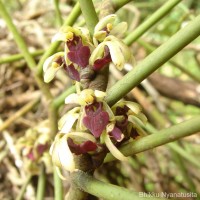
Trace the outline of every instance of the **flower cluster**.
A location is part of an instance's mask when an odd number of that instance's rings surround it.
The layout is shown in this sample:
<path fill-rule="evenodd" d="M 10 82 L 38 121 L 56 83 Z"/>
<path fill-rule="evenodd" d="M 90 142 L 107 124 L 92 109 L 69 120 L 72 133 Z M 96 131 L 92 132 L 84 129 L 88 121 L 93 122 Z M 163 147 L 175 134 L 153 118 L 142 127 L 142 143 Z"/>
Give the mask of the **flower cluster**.
<path fill-rule="evenodd" d="M 94 34 L 93 38 L 91 38 L 87 29 L 76 27 L 78 28 L 73 28 L 69 26 L 61 28 L 61 29 L 54 37 L 52 41 L 57 41 L 59 40 L 65 42 L 65 48 L 64 52 L 59 52 L 53 55 L 46 60 L 43 67 L 44 73 L 44 81 L 48 83 L 54 78 L 56 74 L 59 69 L 63 68 L 71 79 L 80 82 L 81 78 L 81 71 L 85 69 L 85 68 L 89 68 L 95 72 L 97 72 L 105 67 L 112 62 L 117 68 L 117 69 L 122 70 L 125 63 L 133 63 L 133 57 L 128 47 L 118 38 L 123 35 L 127 28 L 127 24 L 123 22 L 116 24 L 116 15 L 113 14 L 106 17 L 99 21 L 94 30 Z"/>
<path fill-rule="evenodd" d="M 40 165 L 41 163 L 45 163 L 47 173 L 52 171 L 51 166 L 51 158 L 49 153 L 49 149 L 51 144 L 50 135 L 50 131 L 49 126 L 47 121 L 45 121 L 41 123 L 38 126 L 27 130 L 25 135 L 18 140 L 16 144 L 16 147 L 19 152 L 22 156 L 23 162 L 23 167 L 31 173 L 33 174 L 37 174 L 39 173 Z"/>
<path fill-rule="evenodd" d="M 127 46 L 119 39 L 127 29 L 126 22 L 116 23 L 116 15 L 110 15 L 100 20 L 94 29 L 93 37 L 91 37 L 87 29 L 77 27 L 73 28 L 69 26 L 63 28 L 54 36 L 53 41 L 63 41 L 65 45 L 64 51 L 55 54 L 47 59 L 43 66 L 44 72 L 44 78 L 45 82 L 49 82 L 55 77 L 56 73 L 60 68 L 64 69 L 70 78 L 76 82 L 76 87 L 77 93 L 71 94 L 65 99 L 65 103 L 69 105 L 72 109 L 67 112 L 60 120 L 58 124 L 59 132 L 56 136 L 50 150 L 53 162 L 57 167 L 59 173 L 59 168 L 72 172 L 76 167 L 75 156 L 86 154 L 92 159 L 94 169 L 102 163 L 106 153 L 109 152 L 118 159 L 124 161 L 128 159 L 117 149 L 121 144 L 137 138 L 145 134 L 144 130 L 138 125 L 146 122 L 146 117 L 142 114 L 140 106 L 136 103 L 124 101 L 120 101 L 111 107 L 105 102 L 106 93 L 99 90 L 92 90 L 83 80 L 93 79 L 89 81 L 94 81 L 94 77 L 103 69 L 111 63 L 119 70 L 122 70 L 126 62 L 132 64 L 134 59 L 131 52 Z M 88 71 L 91 72 L 91 76 L 83 74 Z"/>
<path fill-rule="evenodd" d="M 86 89 L 77 94 L 71 94 L 65 99 L 65 103 L 74 105 L 74 108 L 67 112 L 59 121 L 59 128 L 60 132 L 57 136 L 50 150 L 54 164 L 69 171 L 73 171 L 75 168 L 74 158 L 73 154 L 78 155 L 87 153 L 92 156 L 101 152 L 105 148 L 109 150 L 116 158 L 123 161 L 127 159 L 116 147 L 131 139 L 135 139 L 145 134 L 138 124 L 138 120 L 142 123 L 146 123 L 146 117 L 141 112 L 140 106 L 136 103 L 124 101 L 120 101 L 110 108 L 104 100 L 106 93 L 96 90 Z"/>

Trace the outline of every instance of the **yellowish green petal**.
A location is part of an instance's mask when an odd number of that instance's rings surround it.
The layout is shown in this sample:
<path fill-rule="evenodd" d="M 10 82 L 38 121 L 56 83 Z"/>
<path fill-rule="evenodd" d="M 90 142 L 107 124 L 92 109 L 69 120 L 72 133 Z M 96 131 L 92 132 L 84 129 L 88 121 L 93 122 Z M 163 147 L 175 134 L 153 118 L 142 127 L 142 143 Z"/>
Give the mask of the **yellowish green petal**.
<path fill-rule="evenodd" d="M 103 18 L 99 21 L 95 27 L 94 32 L 95 33 L 105 28 L 107 25 L 108 24 L 110 23 L 113 24 L 116 18 L 116 15 L 114 14 L 110 14 L 112 15 L 109 15 Z"/>
<path fill-rule="evenodd" d="M 52 160 L 55 165 L 59 167 L 61 167 L 66 170 L 71 172 L 74 171 L 75 167 L 75 164 L 72 152 L 70 150 L 67 141 L 67 135 L 60 134 L 56 136 L 55 140 L 50 149 L 50 153 L 52 156 Z"/>
<path fill-rule="evenodd" d="M 112 30 L 110 31 L 110 35 L 113 35 L 117 37 L 121 38 L 127 30 L 128 26 L 126 22 L 122 22 L 114 26 Z"/>
<path fill-rule="evenodd" d="M 95 140 L 94 136 L 89 133 L 83 132 L 70 132 L 68 135 L 68 137 L 73 136 L 80 137 L 84 139 L 85 140 L 89 140 L 95 143 L 96 143 L 96 138 Z"/>
<path fill-rule="evenodd" d="M 107 147 L 112 155 L 119 160 L 124 161 L 128 161 L 128 158 L 123 155 L 112 142 L 109 136 L 105 131 L 102 135 L 104 141 Z"/>
<path fill-rule="evenodd" d="M 44 76 L 44 82 L 49 83 L 52 79 L 53 81 L 53 79 L 55 76 L 58 70 L 59 70 L 63 67 L 61 66 L 56 68 L 52 67 L 49 68 L 45 71 Z"/>
<path fill-rule="evenodd" d="M 99 90 L 95 90 L 94 93 L 95 98 L 96 96 L 97 101 L 101 101 L 105 98 L 106 94 L 105 92 Z"/>
<path fill-rule="evenodd" d="M 65 104 L 77 104 L 80 102 L 78 101 L 79 95 L 74 93 L 72 94 L 71 94 L 65 98 Z"/>
<path fill-rule="evenodd" d="M 96 48 L 95 48 L 90 57 L 89 62 L 90 65 L 93 65 L 96 60 L 102 58 L 102 57 L 104 53 L 105 42 L 100 43 Z"/>
<path fill-rule="evenodd" d="M 122 70 L 124 66 L 125 62 L 124 55 L 123 55 L 121 50 L 119 46 L 116 42 L 112 41 L 107 41 L 106 44 L 106 46 L 108 46 L 110 53 L 113 64 L 118 68 L 116 69 Z"/>

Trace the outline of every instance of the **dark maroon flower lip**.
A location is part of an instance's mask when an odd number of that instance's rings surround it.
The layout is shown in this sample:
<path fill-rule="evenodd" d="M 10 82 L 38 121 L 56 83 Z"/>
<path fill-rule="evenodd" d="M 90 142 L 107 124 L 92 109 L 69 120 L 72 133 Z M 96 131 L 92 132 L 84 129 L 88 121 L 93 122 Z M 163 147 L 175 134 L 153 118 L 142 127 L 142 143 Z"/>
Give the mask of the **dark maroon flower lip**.
<path fill-rule="evenodd" d="M 90 50 L 88 46 L 85 46 L 83 45 L 81 37 L 75 36 L 74 36 L 72 40 L 71 40 L 66 43 L 69 50 L 69 52 L 67 54 L 68 59 L 72 62 L 76 64 L 82 68 L 84 68 L 89 65 L 89 60 L 91 53 L 90 55 Z"/>
<path fill-rule="evenodd" d="M 73 64 L 71 62 L 71 64 L 67 66 L 68 65 L 64 65 L 64 69 L 65 69 L 69 77 L 73 80 L 75 80 L 79 82 L 80 80 L 80 74 L 78 70 L 76 69 L 75 68 Z"/>
<path fill-rule="evenodd" d="M 103 131 L 105 129 L 109 122 L 109 116 L 107 112 L 105 111 L 103 111 L 103 103 L 99 102 L 93 102 L 95 103 L 85 106 L 85 111 L 86 115 L 83 119 L 83 123 L 85 126 L 85 127 L 89 129 L 93 135 L 97 138 L 99 138 Z"/>
<path fill-rule="evenodd" d="M 127 115 L 128 110 L 129 112 L 129 106 L 128 108 L 125 104 L 123 107 L 118 106 L 116 109 L 115 115 L 116 113 L 117 117 L 119 115 Z"/>
<path fill-rule="evenodd" d="M 125 129 L 126 129 L 126 128 L 128 124 L 128 117 L 125 115 L 123 120 L 121 121 L 117 120 L 116 122 L 116 126 L 122 131 Z"/>
<path fill-rule="evenodd" d="M 98 59 L 94 62 L 93 69 L 96 71 L 100 70 L 112 61 L 110 54 L 109 49 L 106 45 L 104 49 L 104 54 L 103 58 Z"/>
<path fill-rule="evenodd" d="M 33 154 L 33 150 L 32 148 L 26 156 L 29 160 L 34 161 L 35 159 L 34 152 Z"/>
<path fill-rule="evenodd" d="M 130 137 L 133 137 L 131 138 L 135 139 L 139 136 L 140 136 L 135 128 L 132 128 L 130 132 Z"/>
<path fill-rule="evenodd" d="M 41 155 L 47 150 L 49 145 L 47 143 L 45 144 L 38 144 L 37 149 L 38 154 Z"/>
<path fill-rule="evenodd" d="M 121 142 L 123 140 L 124 136 L 121 130 L 115 125 L 112 131 L 107 134 L 111 135 L 109 136 L 113 138 L 118 142 Z"/>
<path fill-rule="evenodd" d="M 56 62 L 60 67 L 64 62 L 64 56 L 60 56 L 58 57 L 53 61 Z"/>
<path fill-rule="evenodd" d="M 41 156 L 49 147 L 50 146 L 46 143 L 47 144 L 39 144 L 37 145 L 36 150 L 39 156 Z M 36 157 L 35 157 L 33 148 L 31 148 L 29 152 L 26 156 L 29 160 L 34 161 L 38 158 Z"/>
<path fill-rule="evenodd" d="M 66 44 L 69 50 L 70 51 L 74 51 L 78 50 L 81 46 L 83 46 L 82 42 L 81 37 L 74 35 L 72 40 L 67 41 Z"/>
<path fill-rule="evenodd" d="M 69 149 L 70 147 L 71 152 L 77 155 L 83 154 L 94 151 L 97 149 L 97 144 L 89 140 L 86 141 L 81 143 L 82 144 L 76 144 L 73 140 L 72 138 L 68 137 L 67 141 L 68 143 Z"/>

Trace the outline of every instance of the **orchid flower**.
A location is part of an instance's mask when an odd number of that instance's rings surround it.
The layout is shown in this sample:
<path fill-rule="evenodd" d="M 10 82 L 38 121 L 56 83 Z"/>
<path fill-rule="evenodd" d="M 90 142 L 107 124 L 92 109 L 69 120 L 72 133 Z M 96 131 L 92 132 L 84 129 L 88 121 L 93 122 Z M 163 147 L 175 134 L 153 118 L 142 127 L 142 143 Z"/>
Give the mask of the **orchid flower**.
<path fill-rule="evenodd" d="M 76 169 L 75 167 L 75 163 L 73 153 L 77 155 L 88 153 L 97 149 L 96 141 L 94 137 L 90 134 L 85 132 L 71 132 L 67 134 L 65 134 L 61 133 L 57 134 L 55 139 L 50 149 L 50 153 L 52 157 L 53 162 L 57 167 L 62 168 L 70 172 L 74 171 Z"/>
<path fill-rule="evenodd" d="M 116 153 L 117 149 L 110 139 L 103 139 L 108 137 L 107 136 L 103 136 L 104 131 L 108 136 L 109 138 L 113 138 L 116 142 L 119 142 L 123 140 L 124 136 L 121 130 L 115 126 L 115 118 L 113 112 L 104 100 L 106 93 L 96 90 L 94 91 L 90 89 L 86 89 L 77 94 L 72 94 L 68 96 L 65 100 L 66 105 L 67 104 L 74 103 L 80 106 L 79 107 L 78 109 L 82 110 L 82 112 L 79 117 L 79 122 L 76 127 L 80 130 L 85 130 L 83 131 L 89 130 L 93 136 L 97 139 L 99 139 L 105 142 L 106 146 L 110 146 L 108 148 L 111 152 L 112 154 L 112 149 L 114 150 L 113 155 L 121 155 L 118 159 L 122 160 L 122 156 L 124 161 L 125 159 L 120 152 Z M 70 123 L 68 123 L 68 128 L 70 125 Z M 77 109 L 76 107 L 72 110 Z M 68 120 L 69 122 L 72 120 Z"/>
<path fill-rule="evenodd" d="M 107 64 L 111 62 L 115 65 L 118 70 L 122 70 L 126 62 L 127 63 L 133 64 L 134 60 L 134 59 L 130 50 L 122 41 L 117 38 L 113 36 L 109 36 L 105 38 L 103 42 L 98 45 L 92 53 L 89 60 L 89 63 L 92 67 L 93 65 L 94 70 L 99 70 L 105 66 L 105 64 Z"/>
<path fill-rule="evenodd" d="M 63 67 L 64 63 L 63 60 L 64 56 L 64 52 L 59 52 L 51 56 L 47 59 L 46 60 L 44 63 L 43 67 L 44 75 L 44 81 L 47 83 L 49 83 L 55 76 L 58 70 L 59 70 Z"/>
<path fill-rule="evenodd" d="M 90 40 L 89 32 L 87 29 L 81 28 L 73 28 L 69 26 L 65 26 L 67 27 L 62 27 L 58 33 L 53 37 L 52 41 L 64 41 L 65 43 L 65 59 L 67 66 L 71 64 L 71 63 L 76 64 L 80 67 L 83 68 L 84 68 L 88 65 L 90 54 L 90 52 L 93 48 L 93 46 Z"/>
<path fill-rule="evenodd" d="M 60 55 L 61 53 L 54 54 L 54 55 L 47 59 L 43 67 L 45 74 L 44 73 L 44 78 L 45 82 L 50 82 L 54 77 L 56 73 L 59 69 L 63 67 L 71 79 L 76 81 L 80 81 L 80 71 L 88 66 L 89 62 L 89 58 L 94 47 L 93 46 L 90 41 L 89 34 L 88 30 L 83 28 L 73 28 L 69 26 L 61 28 L 61 29 L 54 37 L 51 42 L 58 41 L 64 41 L 65 43 L 65 50 L 66 51 L 62 52 L 62 56 Z M 61 62 L 55 64 L 55 60 L 59 57 L 59 58 L 62 57 Z"/>
<path fill-rule="evenodd" d="M 134 139 L 140 137 L 138 136 L 142 136 L 146 135 L 146 132 L 140 127 L 140 123 L 145 124 L 147 120 L 146 116 L 141 112 L 142 110 L 139 104 L 135 103 L 136 102 L 124 101 L 122 100 L 118 102 L 111 108 L 116 117 L 116 126 L 121 130 L 123 130 L 126 126 L 127 128 L 127 134 Z"/>
<path fill-rule="evenodd" d="M 96 47 L 98 44 L 98 42 L 102 42 L 108 35 L 113 35 L 117 37 L 120 37 L 126 32 L 127 28 L 127 24 L 126 22 L 116 23 L 116 21 L 117 15 L 113 14 L 111 14 L 101 19 L 97 24 L 94 29 L 94 32 L 93 41 Z"/>
<path fill-rule="evenodd" d="M 50 146 L 51 139 L 50 135 L 50 131 L 48 121 L 43 121 L 37 126 L 33 128 L 28 129 L 23 137 L 22 137 L 17 141 L 16 146 L 16 147 L 19 152 L 19 153 L 23 155 L 22 159 L 23 163 L 23 167 L 28 171 L 33 174 L 38 174 L 39 172 L 39 167 L 38 167 L 40 163 L 44 163 L 46 167 L 47 172 L 52 172 L 50 155 L 48 154 L 48 150 Z"/>

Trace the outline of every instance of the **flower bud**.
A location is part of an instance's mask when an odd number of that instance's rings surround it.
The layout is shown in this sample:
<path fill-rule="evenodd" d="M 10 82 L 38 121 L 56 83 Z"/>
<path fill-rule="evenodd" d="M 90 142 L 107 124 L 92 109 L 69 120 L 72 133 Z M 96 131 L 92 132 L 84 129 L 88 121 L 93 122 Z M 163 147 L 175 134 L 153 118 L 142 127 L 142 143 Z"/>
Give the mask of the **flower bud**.
<path fill-rule="evenodd" d="M 44 75 L 44 81 L 47 83 L 49 83 L 55 76 L 58 70 L 62 68 L 64 64 L 63 61 L 64 52 L 59 52 L 51 56 L 47 59 L 46 60 L 44 63 L 43 67 Z"/>

